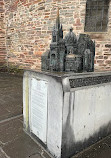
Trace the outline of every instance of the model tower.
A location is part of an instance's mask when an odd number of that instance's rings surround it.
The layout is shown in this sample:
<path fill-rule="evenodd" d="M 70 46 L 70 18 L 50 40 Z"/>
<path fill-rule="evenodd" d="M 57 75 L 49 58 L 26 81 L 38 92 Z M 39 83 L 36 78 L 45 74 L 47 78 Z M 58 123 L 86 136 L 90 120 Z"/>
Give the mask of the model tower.
<path fill-rule="evenodd" d="M 64 67 L 66 66 L 64 66 L 65 50 L 65 43 L 63 38 L 63 34 L 62 25 L 60 23 L 59 13 L 59 9 L 58 8 L 57 14 L 56 25 L 54 25 L 52 33 L 52 41 L 50 45 L 50 69 L 53 71 L 64 71 Z"/>

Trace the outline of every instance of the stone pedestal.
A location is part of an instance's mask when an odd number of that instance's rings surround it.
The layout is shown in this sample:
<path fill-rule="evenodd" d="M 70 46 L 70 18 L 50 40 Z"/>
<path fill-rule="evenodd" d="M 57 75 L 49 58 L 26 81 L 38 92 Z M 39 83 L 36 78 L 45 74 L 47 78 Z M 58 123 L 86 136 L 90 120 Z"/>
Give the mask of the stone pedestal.
<path fill-rule="evenodd" d="M 51 73 L 31 71 L 25 71 L 23 81 L 23 105 L 24 127 L 25 131 L 37 141 L 39 141 L 54 157 L 61 158 L 68 158 L 97 141 L 111 132 L 111 72 L 93 73 L 71 74 L 65 74 Z"/>

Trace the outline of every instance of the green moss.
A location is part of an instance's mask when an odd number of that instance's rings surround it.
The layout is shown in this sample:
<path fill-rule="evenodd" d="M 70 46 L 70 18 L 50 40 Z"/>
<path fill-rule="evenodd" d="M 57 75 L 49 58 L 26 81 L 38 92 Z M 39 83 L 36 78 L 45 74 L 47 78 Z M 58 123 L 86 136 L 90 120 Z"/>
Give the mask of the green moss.
<path fill-rule="evenodd" d="M 0 71 L 3 72 L 7 72 L 8 70 L 6 64 L 2 64 L 4 65 L 0 65 Z"/>
<path fill-rule="evenodd" d="M 0 66 L 0 71 L 3 72 L 7 72 L 20 75 L 23 75 L 24 70 L 23 69 L 18 67 L 19 66 L 15 66 L 10 64 L 8 67 L 5 65 Z"/>
<path fill-rule="evenodd" d="M 8 72 L 16 74 L 21 74 L 22 75 L 24 71 L 22 68 L 21 70 L 18 66 L 10 65 L 8 67 Z"/>

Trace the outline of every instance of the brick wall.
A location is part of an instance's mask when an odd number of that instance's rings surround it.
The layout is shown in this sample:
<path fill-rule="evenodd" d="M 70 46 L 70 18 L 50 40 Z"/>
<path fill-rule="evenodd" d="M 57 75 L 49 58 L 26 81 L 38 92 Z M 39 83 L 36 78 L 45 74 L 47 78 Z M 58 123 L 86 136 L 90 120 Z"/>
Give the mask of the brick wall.
<path fill-rule="evenodd" d="M 7 51 L 8 65 L 16 65 L 20 68 L 24 68 L 39 69 L 41 65 L 41 54 L 49 48 L 49 45 L 51 41 L 51 34 L 52 28 L 55 22 L 57 10 L 57 9 L 59 5 L 60 11 L 60 18 L 62 25 L 63 23 L 64 35 L 65 35 L 70 27 L 72 26 L 74 29 L 75 34 L 84 33 L 85 11 L 86 4 L 86 0 L 3 0 L 5 1 L 6 19 L 5 17 L 6 23 L 6 39 Z M 95 69 L 104 70 L 111 70 L 111 14 L 111 2 L 110 4 L 109 12 L 109 16 L 108 31 L 105 33 L 90 33 L 92 39 L 94 39 L 96 43 Z"/>
<path fill-rule="evenodd" d="M 0 0 L 0 67 L 1 69 L 2 65 L 3 67 L 6 62 L 6 54 L 5 39 L 5 18 L 3 17 L 5 17 L 4 2 L 3 0 Z"/>

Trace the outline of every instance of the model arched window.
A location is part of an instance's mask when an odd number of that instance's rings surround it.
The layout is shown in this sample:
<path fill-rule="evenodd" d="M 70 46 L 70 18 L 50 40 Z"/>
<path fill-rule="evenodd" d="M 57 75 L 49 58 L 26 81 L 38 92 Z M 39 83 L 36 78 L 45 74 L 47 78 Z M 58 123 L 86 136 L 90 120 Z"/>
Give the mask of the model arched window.
<path fill-rule="evenodd" d="M 86 7 L 86 11 L 85 26 L 85 31 L 90 32 L 103 32 L 107 31 L 108 17 L 108 16 L 109 0 L 87 0 Z"/>

